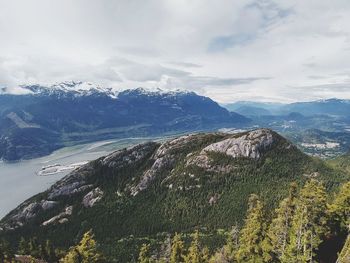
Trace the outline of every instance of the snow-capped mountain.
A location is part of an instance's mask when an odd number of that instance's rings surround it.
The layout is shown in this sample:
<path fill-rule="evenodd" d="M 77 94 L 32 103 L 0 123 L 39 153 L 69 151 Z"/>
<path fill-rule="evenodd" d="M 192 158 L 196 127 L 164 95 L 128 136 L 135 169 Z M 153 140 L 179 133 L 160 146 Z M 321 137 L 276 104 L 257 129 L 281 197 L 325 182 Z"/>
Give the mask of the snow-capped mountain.
<path fill-rule="evenodd" d="M 77 96 L 75 97 L 82 96 L 88 96 L 96 94 L 102 94 L 112 97 L 110 98 L 115 98 L 118 93 L 119 92 L 112 88 L 108 88 L 93 84 L 94 83 L 88 82 L 67 81 L 65 82 L 57 83 L 53 85 L 43 86 L 45 85 L 23 85 L 19 87 L 23 90 L 27 90 L 28 94 L 37 95 L 58 95 L 65 96 L 63 95 Z"/>
<path fill-rule="evenodd" d="M 106 139 L 139 136 L 160 135 L 164 133 L 206 130 L 227 127 L 234 127 L 246 123 L 248 119 L 238 114 L 232 113 L 221 107 L 209 98 L 200 96 L 193 92 L 179 91 L 148 90 L 141 88 L 120 91 L 110 88 L 106 88 L 83 82 L 66 82 L 50 86 L 34 85 L 22 86 L 21 89 L 29 91 L 20 95 L 0 94 L 0 159 L 14 160 L 44 155 L 69 143 L 81 143 Z"/>

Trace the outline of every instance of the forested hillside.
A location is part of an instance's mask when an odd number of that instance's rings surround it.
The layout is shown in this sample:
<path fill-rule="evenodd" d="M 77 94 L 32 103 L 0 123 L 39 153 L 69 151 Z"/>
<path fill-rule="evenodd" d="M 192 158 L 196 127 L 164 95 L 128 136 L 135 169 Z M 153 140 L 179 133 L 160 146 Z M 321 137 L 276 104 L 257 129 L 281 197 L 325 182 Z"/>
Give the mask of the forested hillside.
<path fill-rule="evenodd" d="M 92 162 L 74 171 L 46 191 L 29 199 L 6 216 L 0 223 L 2 230 L 0 234 L 12 252 L 20 250 L 39 258 L 47 259 L 51 245 L 57 249 L 55 259 L 66 257 L 66 262 L 81 262 L 70 259 L 85 253 L 85 242 L 91 245 L 98 255 L 96 261 L 80 261 L 85 262 L 98 262 L 103 259 L 109 262 L 167 262 L 171 258 L 177 262 L 244 262 L 334 262 L 346 239 L 349 222 L 349 173 L 335 164 L 305 155 L 286 139 L 269 129 L 259 129 L 253 131 L 236 134 L 213 133 L 188 135 L 163 143 L 148 143 L 121 150 Z M 345 247 L 341 256 L 347 258 Z M 78 247 L 69 250 L 73 245 Z"/>

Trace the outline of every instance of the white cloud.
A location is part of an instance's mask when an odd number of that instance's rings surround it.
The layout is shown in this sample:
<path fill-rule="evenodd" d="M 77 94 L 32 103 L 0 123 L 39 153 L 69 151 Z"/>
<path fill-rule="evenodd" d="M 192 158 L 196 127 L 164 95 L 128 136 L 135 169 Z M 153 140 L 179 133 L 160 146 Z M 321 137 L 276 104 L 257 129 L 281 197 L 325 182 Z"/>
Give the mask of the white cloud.
<path fill-rule="evenodd" d="M 222 102 L 250 99 L 280 101 L 289 101 L 336 97 L 350 98 L 350 88 L 348 78 L 350 70 L 350 2 L 346 0 L 325 1 L 273 0 L 121 0 L 25 0 L 0 0 L 0 87 L 12 87 L 28 83 L 51 83 L 67 80 L 83 80 L 120 88 L 137 87 L 153 87 L 190 89 Z"/>

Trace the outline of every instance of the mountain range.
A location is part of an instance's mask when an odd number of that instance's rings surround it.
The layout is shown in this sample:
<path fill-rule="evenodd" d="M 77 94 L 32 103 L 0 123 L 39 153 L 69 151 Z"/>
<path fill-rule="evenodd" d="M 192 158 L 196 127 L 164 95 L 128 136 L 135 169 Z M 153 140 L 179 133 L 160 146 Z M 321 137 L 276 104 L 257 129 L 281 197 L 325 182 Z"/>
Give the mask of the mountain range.
<path fill-rule="evenodd" d="M 331 99 L 287 104 L 243 101 L 221 106 L 209 98 L 186 91 L 170 91 L 137 89 L 119 90 L 98 86 L 90 83 L 69 81 L 50 86 L 36 85 L 21 86 L 14 95 L 11 89 L 4 88 L 0 90 L 0 159 L 7 161 L 14 161 L 42 156 L 62 147 L 102 140 L 120 138 L 171 135 L 197 131 L 212 131 L 222 128 L 230 128 L 247 130 L 258 127 L 267 127 L 279 132 L 285 136 L 307 153 L 327 158 L 345 153 L 349 150 L 350 140 L 349 132 L 350 128 L 350 100 Z"/>
<path fill-rule="evenodd" d="M 306 116 L 319 115 L 341 116 L 345 117 L 349 117 L 350 107 L 350 100 L 333 98 L 329 99 L 304 102 L 297 102 L 288 104 L 268 102 L 240 101 L 223 105 L 225 107 L 229 110 L 234 111 L 239 113 L 243 113 L 247 116 L 252 115 L 287 115 L 296 112 Z"/>
<path fill-rule="evenodd" d="M 130 90 L 126 90 L 118 92 L 83 82 L 65 82 L 48 87 L 37 85 L 22 86 L 20 95 L 9 94 L 5 88 L 0 95 L 0 159 L 11 161 L 32 158 L 49 154 L 56 149 L 69 145 L 113 138 L 119 138 L 137 136 L 144 136 L 212 129 L 228 126 L 240 126 L 247 123 L 249 119 L 241 115 L 226 110 L 210 99 L 191 92 L 179 91 L 170 92 L 160 91 L 147 91 L 141 88 Z"/>

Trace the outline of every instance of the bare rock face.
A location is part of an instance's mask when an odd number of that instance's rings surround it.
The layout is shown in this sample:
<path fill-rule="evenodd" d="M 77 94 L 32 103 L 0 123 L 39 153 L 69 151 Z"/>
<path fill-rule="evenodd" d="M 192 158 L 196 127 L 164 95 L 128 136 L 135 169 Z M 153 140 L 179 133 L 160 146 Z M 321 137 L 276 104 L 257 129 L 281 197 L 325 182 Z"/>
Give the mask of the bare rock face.
<path fill-rule="evenodd" d="M 202 149 L 198 155 L 189 155 L 186 162 L 186 166 L 193 165 L 203 168 L 207 171 L 221 173 L 229 173 L 234 171 L 235 167 L 230 164 L 226 165 L 222 165 L 213 163 L 208 153 L 213 152 L 225 154 L 234 158 L 243 157 L 254 159 L 258 159 L 261 158 L 262 154 L 274 144 L 275 140 L 274 134 L 271 130 L 267 129 L 259 129 L 242 134 L 237 135 L 209 145 Z"/>
<path fill-rule="evenodd" d="M 102 159 L 101 159 L 100 163 L 105 166 L 116 169 L 125 167 L 126 166 L 140 161 L 144 159 L 149 153 L 153 151 L 153 150 L 157 144 L 158 143 L 151 142 L 138 145 L 122 150 L 117 151 L 113 153 Z"/>
<path fill-rule="evenodd" d="M 24 207 L 22 211 L 13 218 L 16 219 L 26 219 L 26 220 L 34 217 L 39 210 L 41 209 L 41 205 L 39 203 L 35 202 L 33 203 L 31 203 L 25 207 Z"/>
<path fill-rule="evenodd" d="M 48 220 L 42 223 L 42 226 L 46 226 L 52 224 L 60 223 L 60 224 L 68 222 L 68 216 L 72 215 L 73 211 L 73 206 L 69 206 L 65 208 L 64 211 Z"/>
<path fill-rule="evenodd" d="M 161 145 L 152 157 L 155 160 L 151 168 L 144 172 L 139 182 L 134 186 L 130 187 L 130 194 L 135 197 L 139 192 L 145 190 L 149 185 L 155 178 L 163 169 L 167 169 L 171 170 L 175 161 L 174 151 L 178 150 L 185 146 L 192 140 L 198 137 L 191 135 L 186 135 L 166 142 Z"/>
<path fill-rule="evenodd" d="M 140 181 L 139 182 L 136 186 L 131 187 L 131 191 L 130 191 L 132 196 L 136 196 L 139 192 L 144 190 L 147 189 L 148 185 L 152 182 L 158 173 L 159 172 L 164 168 L 168 167 L 170 170 L 174 161 L 173 157 L 171 155 L 169 156 L 164 156 L 157 159 L 156 159 L 151 168 L 146 171 L 142 176 Z"/>
<path fill-rule="evenodd" d="M 92 190 L 83 197 L 83 199 L 82 203 L 84 206 L 85 207 L 92 207 L 102 198 L 104 193 L 103 192 L 98 186 L 97 188 L 96 188 Z"/>
<path fill-rule="evenodd" d="M 24 224 L 29 220 L 34 218 L 38 215 L 37 214 L 44 210 L 48 210 L 52 208 L 58 204 L 58 202 L 45 200 L 43 200 L 39 202 L 26 202 L 21 205 L 15 212 L 9 215 L 8 223 L 2 227 L 4 228 L 2 229 L 14 229 L 18 227 L 20 227 Z"/>
<path fill-rule="evenodd" d="M 60 188 L 54 189 L 49 193 L 48 198 L 51 199 L 61 196 L 68 196 L 76 194 L 84 191 L 93 187 L 93 185 L 83 185 L 84 183 L 84 181 L 80 182 L 76 182 L 69 184 L 61 186 Z"/>
<path fill-rule="evenodd" d="M 183 147 L 188 143 L 193 140 L 197 138 L 196 137 L 195 135 L 186 135 L 166 142 L 161 145 L 158 149 L 155 155 L 155 158 L 158 158 L 167 155 L 177 149 L 181 149 Z"/>
<path fill-rule="evenodd" d="M 54 199 L 63 196 L 70 196 L 84 191 L 93 187 L 86 183 L 86 179 L 94 173 L 93 165 L 90 163 L 87 164 L 82 166 L 73 171 L 62 179 L 57 182 L 47 191 L 48 199 Z"/>
<path fill-rule="evenodd" d="M 246 157 L 255 159 L 259 159 L 263 151 L 269 148 L 274 142 L 274 137 L 271 131 L 267 129 L 259 129 L 243 134 L 242 136 L 230 138 L 210 145 L 206 147 L 202 150 L 201 154 L 205 154 L 207 152 L 217 152 L 226 154 L 235 158 L 238 157 Z"/>
<path fill-rule="evenodd" d="M 231 172 L 236 168 L 232 165 L 223 165 L 213 164 L 209 156 L 205 153 L 200 153 L 199 155 L 195 156 L 193 156 L 187 160 L 186 165 L 187 166 L 194 165 L 202 168 L 206 170 L 206 171 L 218 173 L 227 173 Z"/>
<path fill-rule="evenodd" d="M 41 201 L 41 206 L 43 210 L 48 210 L 54 207 L 59 203 L 55 201 L 42 200 L 44 201 Z"/>

